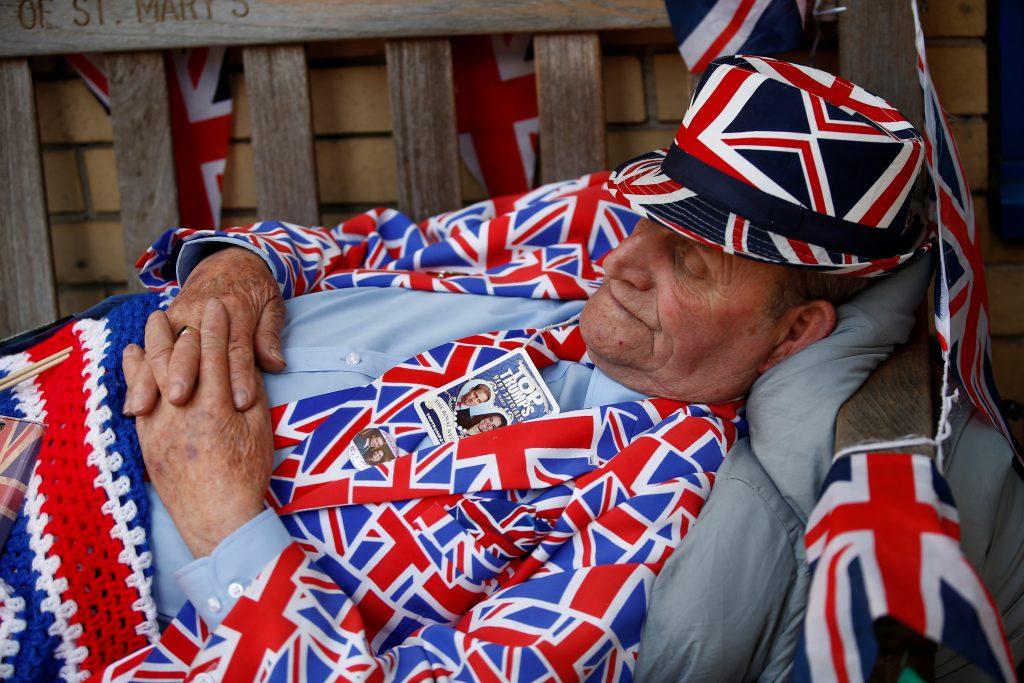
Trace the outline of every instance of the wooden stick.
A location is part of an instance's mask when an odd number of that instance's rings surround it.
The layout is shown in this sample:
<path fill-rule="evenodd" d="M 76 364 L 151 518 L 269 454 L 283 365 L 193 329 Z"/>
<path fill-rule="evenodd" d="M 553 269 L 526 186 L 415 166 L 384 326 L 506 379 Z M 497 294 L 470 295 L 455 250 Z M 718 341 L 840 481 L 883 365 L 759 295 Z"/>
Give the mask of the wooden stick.
<path fill-rule="evenodd" d="M 35 366 L 32 371 L 17 378 L 9 381 L 0 382 L 0 391 L 10 389 L 37 376 L 43 372 L 61 363 L 68 358 L 70 354 L 56 357 L 49 361 Z"/>
<path fill-rule="evenodd" d="M 0 379 L 0 383 L 5 384 L 11 381 L 19 378 L 31 372 L 37 368 L 61 356 L 69 355 L 73 348 L 67 346 L 66 348 L 10 374 L 4 378 Z"/>
<path fill-rule="evenodd" d="M 28 366 L 0 380 L 0 392 L 35 377 L 42 372 L 61 363 L 69 357 L 73 347 L 67 347 L 61 351 Z"/>

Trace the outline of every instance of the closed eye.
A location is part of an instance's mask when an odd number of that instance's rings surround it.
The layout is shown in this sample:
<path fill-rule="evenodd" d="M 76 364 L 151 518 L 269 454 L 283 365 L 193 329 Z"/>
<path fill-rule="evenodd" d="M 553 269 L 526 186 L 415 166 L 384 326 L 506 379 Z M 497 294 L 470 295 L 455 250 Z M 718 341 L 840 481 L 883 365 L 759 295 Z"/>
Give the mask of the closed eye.
<path fill-rule="evenodd" d="M 689 278 L 694 278 L 703 279 L 707 277 L 708 273 L 707 263 L 692 248 L 686 247 L 681 247 L 676 249 L 675 256 L 676 269 L 682 274 Z"/>

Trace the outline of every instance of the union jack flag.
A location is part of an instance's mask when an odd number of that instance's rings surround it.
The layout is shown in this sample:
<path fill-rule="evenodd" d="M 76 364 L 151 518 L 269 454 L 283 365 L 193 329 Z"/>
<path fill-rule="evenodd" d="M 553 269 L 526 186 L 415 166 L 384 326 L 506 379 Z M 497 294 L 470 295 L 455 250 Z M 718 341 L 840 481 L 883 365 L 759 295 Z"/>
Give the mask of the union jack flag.
<path fill-rule="evenodd" d="M 225 47 L 169 51 L 168 57 L 170 110 L 175 143 L 175 152 L 181 224 L 196 227 L 212 227 L 220 224 L 222 179 L 224 174 L 231 126 L 232 104 L 225 62 Z"/>
<path fill-rule="evenodd" d="M 679 50 L 689 69 L 695 73 L 702 72 L 716 57 L 740 53 L 755 55 L 773 54 L 796 48 L 801 42 L 807 9 L 807 0 L 666 0 L 666 6 Z"/>
<path fill-rule="evenodd" d="M 105 56 L 101 53 L 83 53 L 67 55 L 67 60 L 88 88 L 107 112 L 109 114 L 110 110 L 109 93 L 109 85 L 106 77 Z"/>
<path fill-rule="evenodd" d="M 531 36 L 523 34 L 457 37 L 452 40 L 453 74 L 456 92 L 457 128 L 462 159 L 472 174 L 493 196 L 524 192 L 533 187 L 537 154 L 539 124 L 534 63 L 532 57 Z"/>
<path fill-rule="evenodd" d="M 880 452 L 853 455 L 837 458 L 826 478 L 822 494 L 809 520 L 805 541 L 813 573 L 807 610 L 793 674 L 794 681 L 823 680 L 850 681 L 868 680 L 877 654 L 872 623 L 887 615 L 964 656 L 997 681 L 1015 681 L 1012 659 L 999 614 L 984 586 L 961 551 L 958 515 L 950 490 L 930 458 L 920 455 Z"/>
<path fill-rule="evenodd" d="M 531 36 L 522 33 L 488 36 L 465 36 L 452 39 L 453 61 L 460 154 L 470 173 L 494 196 L 525 192 L 533 187 L 537 155 L 539 123 Z M 168 52 L 169 94 L 174 137 L 181 224 L 195 229 L 220 225 L 221 189 L 230 133 L 232 106 L 223 48 L 196 48 Z M 110 106 L 104 54 L 100 53 L 69 54 L 66 59 L 109 114 Z"/>
<path fill-rule="evenodd" d="M 27 490 L 28 481 L 40 447 L 42 434 L 44 427 L 40 424 L 9 417 L 0 416 L 0 548 L 9 534 Z"/>
<path fill-rule="evenodd" d="M 225 47 L 169 51 L 166 60 L 170 108 L 181 224 L 193 227 L 213 227 L 220 224 L 222 182 L 229 143 L 232 105 L 224 59 Z M 108 112 L 110 105 L 105 63 L 102 53 L 69 55 L 68 61 Z"/>
<path fill-rule="evenodd" d="M 1024 478 L 1024 457 L 1001 412 L 1001 402 L 992 370 L 987 289 L 972 196 L 955 140 L 931 78 L 926 56 L 924 39 L 916 3 L 911 1 L 915 20 L 918 74 L 924 97 L 924 115 L 925 162 L 933 183 L 935 220 L 940 242 L 940 277 L 935 281 L 935 320 L 938 339 L 943 352 L 946 370 L 962 385 L 971 401 L 1011 443 L 1016 454 L 1015 469 Z"/>

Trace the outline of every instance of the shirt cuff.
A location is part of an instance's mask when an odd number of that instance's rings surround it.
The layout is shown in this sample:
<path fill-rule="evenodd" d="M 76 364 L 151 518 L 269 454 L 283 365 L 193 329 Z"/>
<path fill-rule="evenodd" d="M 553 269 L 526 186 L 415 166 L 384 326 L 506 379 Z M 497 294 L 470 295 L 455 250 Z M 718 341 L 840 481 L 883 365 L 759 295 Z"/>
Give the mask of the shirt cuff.
<path fill-rule="evenodd" d="M 175 572 L 175 577 L 186 596 L 209 627 L 215 629 L 260 571 L 292 543 L 292 538 L 274 510 L 267 509 L 221 541 L 209 556 L 197 559 Z"/>
<path fill-rule="evenodd" d="M 274 274 L 275 272 L 269 258 L 258 248 L 244 240 L 226 236 L 211 236 L 197 238 L 184 243 L 181 248 L 175 265 L 177 278 L 179 286 L 184 284 L 187 278 L 202 260 L 217 252 L 229 247 L 239 247 L 247 249 L 260 256 Z"/>

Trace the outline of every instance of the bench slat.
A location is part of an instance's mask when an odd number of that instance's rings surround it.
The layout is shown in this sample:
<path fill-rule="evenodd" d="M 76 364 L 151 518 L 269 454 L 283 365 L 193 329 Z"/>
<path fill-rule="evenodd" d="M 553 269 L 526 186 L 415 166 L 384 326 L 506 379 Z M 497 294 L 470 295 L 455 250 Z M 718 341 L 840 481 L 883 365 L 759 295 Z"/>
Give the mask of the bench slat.
<path fill-rule="evenodd" d="M 121 205 L 125 264 L 129 290 L 142 291 L 135 273 L 134 262 L 163 230 L 179 225 L 178 198 L 166 76 L 163 54 L 158 52 L 116 53 L 107 55 L 108 78 L 114 148 Z"/>
<path fill-rule="evenodd" d="M 382 0 L 367 3 L 348 0 L 232 0 L 225 2 L 170 2 L 147 0 L 105 0 L 101 2 L 31 2 L 27 0 L 0 0 L 0 56 L 21 56 L 109 50 L 113 44 L 124 51 L 217 45 L 247 45 L 369 38 L 412 38 L 505 32 L 588 31 L 669 27 L 664 0 L 631 0 L 616 2 L 601 0 L 531 0 L 527 2 L 504 0 Z"/>
<path fill-rule="evenodd" d="M 34 93 L 28 59 L 0 60 L 0 187 L 0 274 L 0 339 L 52 321 L 57 317 L 56 291 L 44 189 Z"/>
<path fill-rule="evenodd" d="M 916 71 L 916 55 L 913 42 L 914 30 L 909 4 L 881 0 L 866 0 L 841 14 L 839 30 L 840 67 L 843 76 L 885 98 L 903 112 L 915 125 L 920 126 L 922 119 L 922 99 Z M 933 431 L 931 382 L 929 373 L 928 330 L 926 314 L 919 316 L 910 340 L 879 368 L 841 410 L 837 419 L 836 447 L 840 448 L 860 441 L 893 438 L 910 434 L 931 435 Z"/>
<path fill-rule="evenodd" d="M 244 48 L 243 55 L 245 78 L 250 106 L 258 215 L 262 219 L 280 219 L 308 226 L 319 224 L 319 207 L 312 126 L 309 79 L 304 47 L 300 45 Z"/>
<path fill-rule="evenodd" d="M 889 0 L 864 0 L 855 8 L 850 8 L 839 14 L 839 62 L 842 75 L 890 102 L 920 129 L 923 121 L 923 99 L 916 70 L 916 55 L 913 20 L 909 3 Z"/>
<path fill-rule="evenodd" d="M 934 431 L 931 378 L 929 368 L 927 306 L 922 303 L 909 341 L 897 349 L 889 359 L 873 372 L 866 383 L 844 405 L 837 416 L 836 449 L 870 440 L 896 439 L 910 434 L 930 436 Z M 863 0 L 841 14 L 839 26 L 840 70 L 843 76 L 888 100 L 920 128 L 923 108 L 921 91 L 917 80 L 913 22 L 909 3 L 886 0 Z M 934 680 L 934 645 L 895 620 L 885 619 L 875 623 L 875 633 L 880 645 L 879 654 L 870 681 L 875 682 L 896 681 L 908 662 L 926 680 Z M 915 452 L 934 456 L 932 448 L 914 447 Z M 914 196 L 922 197 L 923 180 L 917 184 Z"/>
<path fill-rule="evenodd" d="M 603 170 L 606 165 L 606 147 L 603 89 L 599 36 L 595 33 L 537 35 L 534 39 L 540 123 L 540 175 L 543 183 L 577 177 L 583 174 Z"/>
<path fill-rule="evenodd" d="M 390 100 L 393 121 L 399 208 L 416 220 L 461 207 L 460 164 L 458 155 L 451 45 L 449 39 L 390 40 L 386 46 Z"/>

